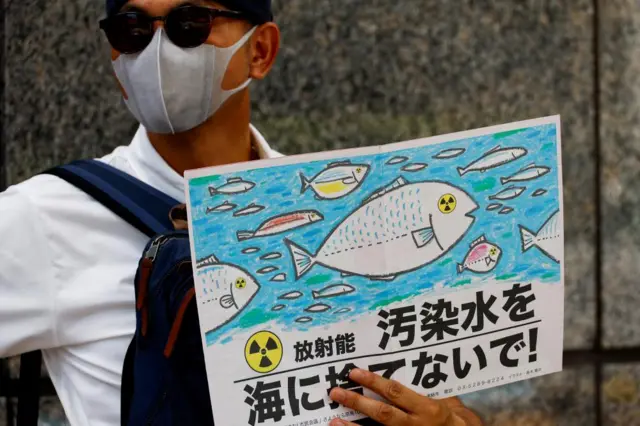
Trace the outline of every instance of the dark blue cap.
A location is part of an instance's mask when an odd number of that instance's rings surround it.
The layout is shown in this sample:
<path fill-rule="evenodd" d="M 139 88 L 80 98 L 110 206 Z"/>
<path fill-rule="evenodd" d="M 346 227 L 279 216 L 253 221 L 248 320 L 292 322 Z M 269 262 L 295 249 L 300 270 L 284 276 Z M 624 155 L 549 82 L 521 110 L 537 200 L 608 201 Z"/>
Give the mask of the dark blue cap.
<path fill-rule="evenodd" d="M 271 0 L 215 0 L 220 4 L 232 10 L 246 13 L 252 16 L 254 21 L 257 23 L 265 23 L 273 20 L 273 17 L 271 9 Z M 108 17 L 118 12 L 122 6 L 126 4 L 128 0 L 106 0 L 106 10 Z"/>

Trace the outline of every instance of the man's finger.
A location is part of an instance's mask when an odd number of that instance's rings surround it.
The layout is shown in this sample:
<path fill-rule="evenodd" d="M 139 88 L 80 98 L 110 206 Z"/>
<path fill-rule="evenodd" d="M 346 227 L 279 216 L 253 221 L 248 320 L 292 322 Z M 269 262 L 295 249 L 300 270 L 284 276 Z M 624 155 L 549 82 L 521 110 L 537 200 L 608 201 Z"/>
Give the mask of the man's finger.
<path fill-rule="evenodd" d="M 428 413 L 436 420 L 446 419 L 448 412 L 447 407 L 439 401 L 430 399 L 423 396 L 404 386 L 396 381 L 387 379 L 366 370 L 359 369 L 355 369 L 350 373 L 349 378 L 373 391 L 388 400 L 394 405 L 402 409 L 411 413 Z"/>
<path fill-rule="evenodd" d="M 409 424 L 410 418 L 408 414 L 399 409 L 385 403 L 365 397 L 355 392 L 345 390 L 337 387 L 332 390 L 330 394 L 331 399 L 347 407 L 355 410 L 386 426 L 400 426 Z"/>

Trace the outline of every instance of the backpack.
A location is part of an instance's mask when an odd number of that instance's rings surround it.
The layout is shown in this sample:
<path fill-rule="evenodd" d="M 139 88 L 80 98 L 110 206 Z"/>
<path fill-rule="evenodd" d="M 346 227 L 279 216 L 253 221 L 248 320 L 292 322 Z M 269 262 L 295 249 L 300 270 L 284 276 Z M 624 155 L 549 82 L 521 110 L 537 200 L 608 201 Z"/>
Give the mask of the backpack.
<path fill-rule="evenodd" d="M 44 172 L 63 179 L 87 193 L 150 238 L 141 256 L 135 278 L 136 330 L 125 356 L 122 378 L 121 403 L 121 426 L 151 425 L 156 426 L 189 425 L 194 426 L 209 426 L 214 425 L 196 303 L 188 233 L 186 229 L 186 208 L 174 199 L 133 177 L 98 160 L 79 160 Z"/>

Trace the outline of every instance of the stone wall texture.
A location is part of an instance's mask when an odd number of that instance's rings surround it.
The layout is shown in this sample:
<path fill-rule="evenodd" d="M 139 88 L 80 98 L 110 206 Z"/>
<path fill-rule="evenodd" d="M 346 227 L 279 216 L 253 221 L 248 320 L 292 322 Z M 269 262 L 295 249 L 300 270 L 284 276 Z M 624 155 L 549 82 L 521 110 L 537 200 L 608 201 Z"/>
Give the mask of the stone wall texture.
<path fill-rule="evenodd" d="M 640 2 L 636 0 L 459 0 L 455 1 L 433 0 L 274 0 L 276 19 L 283 32 L 283 46 L 275 69 L 266 80 L 253 85 L 253 122 L 279 151 L 287 154 L 385 143 L 561 113 L 562 125 L 566 249 L 565 349 L 587 350 L 600 345 L 607 348 L 640 347 L 640 214 L 640 93 Z M 103 0 L 4 0 L 4 97 L 2 106 L 5 183 L 15 184 L 48 167 L 77 158 L 103 155 L 118 145 L 128 144 L 137 125 L 122 103 L 112 75 L 108 46 L 96 23 L 103 14 Z M 557 374 L 470 395 L 464 399 L 494 425 L 596 425 L 595 396 L 600 395 L 604 425 L 640 425 L 638 403 L 640 396 L 639 365 L 605 365 L 602 384 L 596 383 L 593 365 L 581 365 Z M 54 397 L 41 400 L 42 424 L 49 426 L 65 425 L 64 415 Z M 0 397 L 0 426 L 5 425 L 6 400 Z M 602 328 L 597 327 L 597 306 L 602 300 Z M 596 294 L 600 269 L 602 294 Z"/>

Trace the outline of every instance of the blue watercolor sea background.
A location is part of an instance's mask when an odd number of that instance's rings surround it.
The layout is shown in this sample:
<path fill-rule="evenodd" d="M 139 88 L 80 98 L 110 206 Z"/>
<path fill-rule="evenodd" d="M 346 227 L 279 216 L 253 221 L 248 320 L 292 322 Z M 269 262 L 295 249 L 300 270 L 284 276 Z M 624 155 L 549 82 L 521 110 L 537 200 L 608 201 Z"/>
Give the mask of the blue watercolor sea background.
<path fill-rule="evenodd" d="M 536 232 L 553 213 L 560 208 L 560 196 L 558 184 L 556 126 L 552 124 L 387 153 L 283 166 L 191 179 L 189 183 L 195 252 L 198 260 L 214 253 L 221 262 L 238 265 L 251 273 L 262 287 L 252 302 L 229 323 L 215 331 L 206 333 L 207 345 L 230 340 L 234 332 L 274 320 L 286 330 L 303 330 L 347 319 L 356 320 L 358 316 L 402 300 L 433 290 L 435 286 L 454 287 L 512 281 L 557 283 L 561 281 L 561 266 L 534 248 L 522 254 L 519 224 Z M 367 198 L 374 191 L 391 183 L 400 176 L 411 182 L 430 180 L 447 181 L 469 193 L 481 207 L 473 214 L 477 219 L 460 242 L 438 260 L 415 271 L 398 276 L 393 282 L 374 281 L 358 276 L 341 277 L 340 273 L 317 265 L 297 281 L 291 257 L 283 241 L 286 237 L 311 253 L 316 253 L 325 237 Z M 344 160 L 368 165 L 372 168 L 362 184 L 347 196 L 337 200 L 317 200 L 311 188 L 301 195 L 300 172 L 310 180 L 330 163 Z M 236 232 L 240 230 L 255 230 L 268 218 L 288 212 L 308 209 L 318 210 L 325 220 L 281 234 L 238 242 Z M 503 249 L 503 256 L 492 273 L 481 275 L 468 271 L 458 274 L 456 265 L 463 262 L 472 242 L 482 235 Z M 522 147 L 527 149 L 527 155 L 505 165 L 483 172 L 470 172 L 461 177 L 456 168 L 467 166 L 498 145 L 502 147 Z M 535 180 L 512 183 L 526 189 L 519 197 L 508 201 L 497 201 L 487 199 L 512 184 L 501 185 L 500 178 L 512 175 L 531 163 L 551 168 L 551 172 Z M 246 193 L 231 195 L 209 195 L 209 186 L 218 187 L 234 176 L 255 183 L 255 187 Z M 344 296 L 314 300 L 311 293 L 332 284 L 346 283 L 356 288 L 355 292 Z M 257 214 L 236 217 L 232 214 L 252 203 L 267 207 Z M 464 154 L 450 159 L 433 159 L 442 150 L 465 148 Z M 227 200 L 238 207 L 226 212 L 206 214 L 207 208 L 217 207 Z M 331 309 L 320 313 L 308 313 L 303 310 L 318 301 L 330 305 Z M 486 207 L 496 202 L 514 210 L 508 214 L 499 214 L 501 208 L 489 212 Z M 415 163 L 425 163 L 429 166 L 417 172 L 401 171 L 402 167 Z M 294 300 L 279 300 L 279 296 L 298 290 L 304 295 Z M 261 260 L 260 256 L 275 252 L 282 254 L 278 260 Z M 391 158 L 409 157 L 405 163 L 386 165 Z M 286 274 L 286 281 L 272 283 L 271 278 L 280 273 Z M 277 267 L 275 271 L 265 274 L 256 273 L 267 266 Z M 301 323 L 294 321 L 301 317 L 311 317 L 311 322 Z M 260 250 L 246 255 L 241 251 L 252 247 Z M 542 189 L 548 192 L 533 198 L 533 192 Z M 286 305 L 279 311 L 272 311 L 273 306 Z"/>

